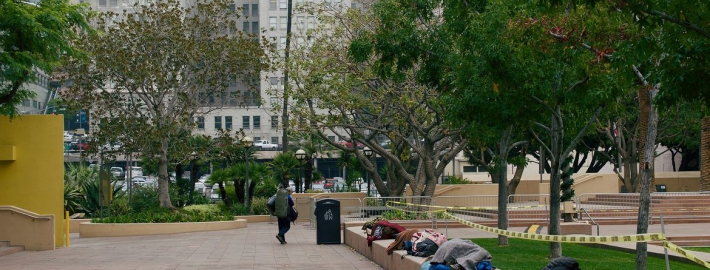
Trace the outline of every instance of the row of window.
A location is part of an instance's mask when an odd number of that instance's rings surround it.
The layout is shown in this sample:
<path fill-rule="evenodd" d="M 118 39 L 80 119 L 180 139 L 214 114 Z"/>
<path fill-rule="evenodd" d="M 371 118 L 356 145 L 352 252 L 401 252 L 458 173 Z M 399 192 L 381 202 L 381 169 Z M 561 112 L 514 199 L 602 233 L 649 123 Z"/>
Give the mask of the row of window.
<path fill-rule="evenodd" d="M 40 109 L 42 104 L 39 101 L 35 100 L 23 100 L 22 102 L 22 106 L 26 107 L 30 107 L 38 109 Z"/>
<path fill-rule="evenodd" d="M 269 26 L 271 30 L 281 30 L 286 31 L 288 24 L 288 16 L 269 16 Z M 297 29 L 315 29 L 317 25 L 316 22 L 315 16 L 296 16 L 296 25 Z"/>
<path fill-rule="evenodd" d="M 269 11 L 283 10 L 287 10 L 288 6 L 288 1 L 286 0 L 270 0 L 269 3 Z M 296 6 L 301 5 L 302 5 L 307 2 L 312 3 L 325 3 L 331 6 L 338 6 L 342 4 L 342 0 L 296 0 Z M 352 6 L 355 7 L 355 5 L 354 0 Z"/>
<path fill-rule="evenodd" d="M 221 129 L 225 129 L 229 130 L 233 129 L 233 116 L 214 116 L 214 128 L 217 130 Z M 242 116 L 242 129 L 261 129 L 261 116 Z M 196 118 L 197 129 L 205 129 L 205 118 L 201 116 Z M 278 116 L 271 116 L 271 129 L 278 129 Z"/>

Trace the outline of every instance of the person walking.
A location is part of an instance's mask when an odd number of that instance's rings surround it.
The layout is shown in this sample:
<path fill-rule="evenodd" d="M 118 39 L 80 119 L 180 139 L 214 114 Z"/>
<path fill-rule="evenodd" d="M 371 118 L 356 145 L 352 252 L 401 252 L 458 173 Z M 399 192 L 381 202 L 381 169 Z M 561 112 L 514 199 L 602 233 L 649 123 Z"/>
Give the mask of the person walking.
<path fill-rule="evenodd" d="M 287 244 L 285 238 L 285 234 L 290 230 L 291 214 L 291 209 L 294 205 L 291 195 L 294 191 L 293 187 L 287 187 L 289 188 L 277 190 L 277 202 L 275 203 L 278 223 L 278 227 L 279 231 L 276 237 L 281 244 Z M 286 193 L 285 200 L 278 198 L 284 193 Z M 282 194 L 278 194 L 281 192 Z"/>

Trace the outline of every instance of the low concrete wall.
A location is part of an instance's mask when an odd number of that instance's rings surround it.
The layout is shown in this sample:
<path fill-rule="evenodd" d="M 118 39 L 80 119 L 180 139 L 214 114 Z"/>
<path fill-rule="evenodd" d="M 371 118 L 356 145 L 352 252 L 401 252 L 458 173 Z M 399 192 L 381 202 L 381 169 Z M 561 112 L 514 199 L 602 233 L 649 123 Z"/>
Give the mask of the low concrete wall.
<path fill-rule="evenodd" d="M 181 233 L 207 231 L 223 230 L 245 228 L 247 227 L 247 221 L 244 219 L 238 219 L 233 221 L 201 222 L 169 223 L 99 223 L 83 222 L 80 226 L 80 237 L 84 238 L 95 237 L 137 236 Z"/>
<path fill-rule="evenodd" d="M 271 216 L 269 215 L 251 215 L 249 216 L 235 216 L 235 220 L 243 219 L 247 221 L 247 223 L 266 222 L 268 222 L 272 221 Z M 274 222 L 277 220 L 276 217 L 272 217 Z"/>
<path fill-rule="evenodd" d="M 80 231 L 81 223 L 88 222 L 92 221 L 90 220 L 92 219 L 70 219 L 69 222 L 69 229 L 70 233 L 80 233 Z"/>
<path fill-rule="evenodd" d="M 373 241 L 371 246 L 367 247 L 367 240 L 365 235 L 360 226 L 352 226 L 348 224 L 344 224 L 343 227 L 345 227 L 344 232 L 345 244 L 349 246 L 365 257 L 371 260 L 383 268 L 389 270 L 403 270 L 420 269 L 421 265 L 426 261 L 426 258 L 406 255 L 406 251 L 402 250 L 396 250 L 390 256 L 386 252 L 386 248 L 395 240 L 391 239 Z"/>
<path fill-rule="evenodd" d="M 11 245 L 24 246 L 25 250 L 35 251 L 46 250 L 52 250 L 56 247 L 55 240 L 55 220 L 54 215 L 41 215 L 13 206 L 0 206 L 0 240 L 5 241 L 9 241 Z"/>

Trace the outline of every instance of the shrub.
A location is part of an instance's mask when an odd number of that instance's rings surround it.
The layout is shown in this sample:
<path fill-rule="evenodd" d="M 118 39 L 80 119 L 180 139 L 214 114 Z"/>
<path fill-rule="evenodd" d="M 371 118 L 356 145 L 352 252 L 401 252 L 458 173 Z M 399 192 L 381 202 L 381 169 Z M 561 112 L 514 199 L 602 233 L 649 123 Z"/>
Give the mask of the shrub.
<path fill-rule="evenodd" d="M 160 205 L 158 195 L 158 187 L 153 185 L 133 185 L 132 196 L 130 207 L 131 211 L 135 213 L 146 211 L 150 209 L 159 208 Z"/>
<path fill-rule="evenodd" d="M 382 217 L 388 220 L 413 220 L 417 219 L 417 217 L 416 213 L 410 213 L 399 210 L 396 210 L 392 209 L 394 210 L 389 210 L 383 213 Z"/>
<path fill-rule="evenodd" d="M 269 213 L 266 205 L 268 200 L 268 198 L 260 197 L 258 198 L 253 198 L 251 204 L 251 213 L 254 215 L 268 215 Z"/>
<path fill-rule="evenodd" d="M 200 205 L 192 205 L 184 207 L 183 210 L 190 212 L 205 213 L 219 214 L 221 211 L 217 205 L 213 204 L 204 204 Z"/>
<path fill-rule="evenodd" d="M 183 209 L 153 208 L 149 210 L 141 212 L 136 212 L 125 215 L 103 218 L 93 218 L 92 223 L 163 223 L 186 222 L 197 222 L 220 221 L 226 221 L 233 220 L 233 216 L 218 212 L 187 211 Z"/>
<path fill-rule="evenodd" d="M 457 175 L 455 176 L 448 176 L 448 177 L 445 182 L 445 184 L 471 184 L 471 182 L 470 182 L 464 178 L 463 177 L 462 175 Z"/>

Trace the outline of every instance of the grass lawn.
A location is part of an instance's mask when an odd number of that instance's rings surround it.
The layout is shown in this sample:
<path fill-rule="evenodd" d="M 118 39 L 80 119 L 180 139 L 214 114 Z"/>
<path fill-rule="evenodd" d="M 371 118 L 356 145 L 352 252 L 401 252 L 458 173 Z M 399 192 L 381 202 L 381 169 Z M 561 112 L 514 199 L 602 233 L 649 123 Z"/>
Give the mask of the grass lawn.
<path fill-rule="evenodd" d="M 526 240 L 513 238 L 509 238 L 509 246 L 505 247 L 497 247 L 497 238 L 480 238 L 478 239 L 470 239 L 475 243 L 484 248 L 492 255 L 492 262 L 493 266 L 506 270 L 521 270 L 540 269 L 547 265 L 549 261 L 547 257 L 549 250 L 549 243 L 547 242 Z M 562 243 L 562 252 L 563 256 L 572 257 L 580 263 L 580 268 L 586 270 L 622 270 L 635 269 L 635 253 L 628 253 L 614 250 L 590 247 L 577 244 L 572 244 Z M 694 270 L 707 269 L 699 265 L 684 263 L 670 260 L 670 265 L 672 270 L 692 269 Z M 646 269 L 665 269 L 665 262 L 663 259 L 649 256 Z M 674 253 L 669 250 L 669 254 Z"/>
<path fill-rule="evenodd" d="M 702 252 L 709 253 L 710 253 L 710 247 L 686 247 L 684 248 L 689 250 L 696 251 Z"/>

